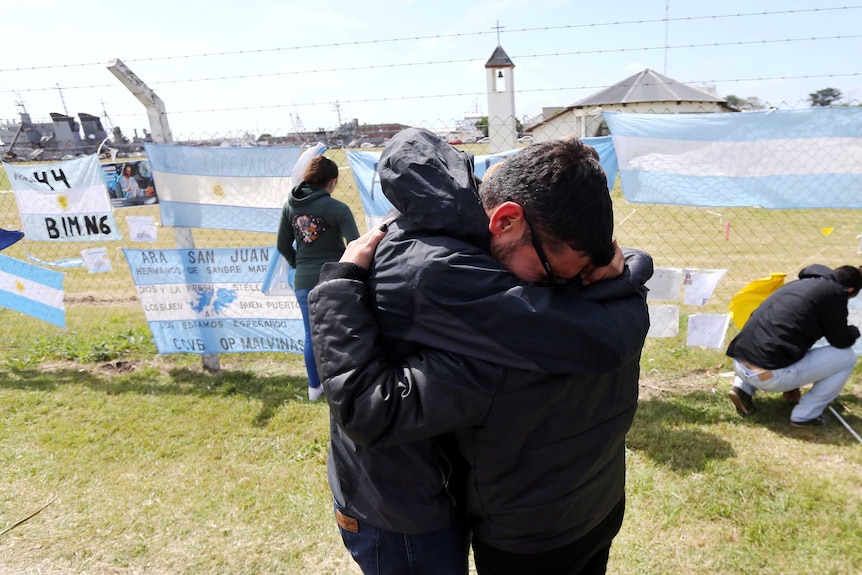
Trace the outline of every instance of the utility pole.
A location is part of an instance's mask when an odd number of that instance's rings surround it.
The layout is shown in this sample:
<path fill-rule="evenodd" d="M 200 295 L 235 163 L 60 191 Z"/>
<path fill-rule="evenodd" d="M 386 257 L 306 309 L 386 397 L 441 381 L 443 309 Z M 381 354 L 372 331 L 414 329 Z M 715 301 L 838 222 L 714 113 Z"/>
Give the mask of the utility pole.
<path fill-rule="evenodd" d="M 62 91 L 58 83 L 55 84 L 58 90 L 65 115 L 68 116 L 68 112 L 65 101 L 63 97 Z"/>
<path fill-rule="evenodd" d="M 338 119 L 338 128 L 340 128 L 342 124 L 342 121 L 339 102 L 336 100 L 334 104 L 334 110 L 336 111 Z"/>

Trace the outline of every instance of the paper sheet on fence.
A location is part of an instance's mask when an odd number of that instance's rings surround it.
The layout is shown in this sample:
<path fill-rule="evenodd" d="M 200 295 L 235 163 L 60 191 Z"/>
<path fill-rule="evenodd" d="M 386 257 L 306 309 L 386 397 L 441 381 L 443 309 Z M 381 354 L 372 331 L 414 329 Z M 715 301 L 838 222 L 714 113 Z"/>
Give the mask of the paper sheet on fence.
<path fill-rule="evenodd" d="M 862 107 L 821 107 L 807 109 L 736 113 L 664 114 L 602 113 L 613 138 L 619 165 L 623 193 L 629 202 L 707 206 L 759 206 L 767 208 L 862 208 Z"/>
<path fill-rule="evenodd" d="M 707 304 L 711 296 L 718 284 L 727 272 L 727 270 L 704 270 L 688 269 L 684 271 L 684 294 L 683 303 L 687 305 L 701 306 Z"/>
<path fill-rule="evenodd" d="M 674 304 L 668 304 L 664 305 L 648 305 L 650 322 L 650 326 L 647 337 L 662 338 L 676 336 L 679 332 L 679 306 Z"/>
<path fill-rule="evenodd" d="M 50 164 L 27 165 L 3 164 L 11 183 L 18 207 L 23 229 L 28 240 L 55 241 L 104 241 L 121 239 L 114 217 L 107 189 L 97 157 L 93 155 Z"/>
<path fill-rule="evenodd" d="M 131 241 L 136 242 L 140 242 L 153 243 L 157 241 L 158 237 L 158 230 L 153 216 L 126 216 L 126 222 L 129 228 L 129 236 Z"/>
<path fill-rule="evenodd" d="M 111 271 L 112 267 L 112 263 L 105 247 L 85 249 L 81 251 L 82 258 L 89 274 Z"/>
<path fill-rule="evenodd" d="M 667 301 L 678 302 L 680 298 L 683 275 L 683 270 L 678 268 L 664 268 L 656 267 L 654 271 L 653 275 L 645 285 L 649 289 L 647 297 L 649 302 L 660 301 Z"/>
<path fill-rule="evenodd" d="M 294 353 L 304 353 L 304 328 L 295 295 L 267 296 L 260 291 L 273 251 L 272 247 L 247 247 L 240 248 L 158 250 L 124 250 L 141 303 L 159 352 L 163 354 L 183 352 L 209 354 L 276 351 Z"/>
<path fill-rule="evenodd" d="M 730 318 L 728 314 L 693 314 L 688 317 L 687 340 L 686 345 L 691 346 L 724 349 L 724 341 Z"/>

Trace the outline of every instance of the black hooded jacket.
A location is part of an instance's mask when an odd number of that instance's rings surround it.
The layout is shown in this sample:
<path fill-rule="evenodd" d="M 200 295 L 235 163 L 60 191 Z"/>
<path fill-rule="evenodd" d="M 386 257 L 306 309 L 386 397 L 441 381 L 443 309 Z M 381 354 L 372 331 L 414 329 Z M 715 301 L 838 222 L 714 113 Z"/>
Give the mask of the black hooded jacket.
<path fill-rule="evenodd" d="M 847 348 L 852 346 L 860 334 L 858 328 L 848 324 L 848 289 L 837 281 L 831 269 L 822 265 L 812 265 L 800 271 L 797 280 L 784 285 L 766 299 L 752 314 L 741 331 L 728 345 L 727 356 L 767 369 L 783 369 L 801 360 L 816 341 L 823 337 L 835 348 Z"/>
<path fill-rule="evenodd" d="M 466 510 L 475 537 L 488 544 L 513 552 L 538 552 L 561 547 L 593 529 L 623 497 L 625 477 L 624 441 L 637 405 L 640 352 L 649 326 L 643 283 L 652 275 L 652 258 L 641 252 L 629 252 L 624 275 L 583 288 L 577 282 L 559 289 L 525 285 L 488 254 L 488 218 L 479 203 L 469 158 L 425 130 L 405 129 L 385 149 L 378 168 L 385 195 L 401 213 L 379 245 L 366 284 L 355 266 L 328 263 L 309 299 L 314 348 L 332 416 L 329 476 L 334 496 L 345 512 L 378 527 L 404 533 L 421 533 L 441 529 L 465 513 L 457 489 L 446 489 L 451 480 L 449 463 L 460 455 L 467 463 Z M 454 437 L 458 453 L 447 452 L 445 442 Z"/>

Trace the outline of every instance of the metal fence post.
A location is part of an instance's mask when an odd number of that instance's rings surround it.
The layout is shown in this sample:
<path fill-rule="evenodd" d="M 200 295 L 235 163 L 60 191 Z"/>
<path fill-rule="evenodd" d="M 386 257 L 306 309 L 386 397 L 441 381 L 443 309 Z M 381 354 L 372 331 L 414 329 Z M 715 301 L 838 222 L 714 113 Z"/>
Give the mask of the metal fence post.
<path fill-rule="evenodd" d="M 164 103 L 146 84 L 119 59 L 115 59 L 108 63 L 107 69 L 146 107 L 153 142 L 160 143 L 172 143 L 173 139 L 169 125 Z M 174 227 L 173 231 L 177 247 L 191 249 L 195 247 L 193 235 L 191 228 L 182 228 Z M 214 372 L 220 370 L 220 363 L 218 354 L 202 354 L 202 365 L 205 370 Z"/>

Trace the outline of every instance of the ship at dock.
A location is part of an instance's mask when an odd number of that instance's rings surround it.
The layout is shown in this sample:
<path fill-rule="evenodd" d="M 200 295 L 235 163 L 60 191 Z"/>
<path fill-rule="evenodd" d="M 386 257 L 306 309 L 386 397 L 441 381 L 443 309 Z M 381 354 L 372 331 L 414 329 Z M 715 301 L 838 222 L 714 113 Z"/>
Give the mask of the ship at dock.
<path fill-rule="evenodd" d="M 109 134 L 105 129 L 100 117 L 86 113 L 79 113 L 77 117 L 65 114 L 50 113 L 51 122 L 33 121 L 29 113 L 22 111 L 18 120 L 10 120 L 0 121 L 0 146 L 2 146 L 2 159 L 7 162 L 48 161 L 64 160 L 99 152 L 100 156 L 109 158 L 138 156 L 143 155 L 143 143 L 152 140 L 146 132 L 143 138 L 135 136 L 131 138 L 125 136 L 119 127 L 113 127 Z"/>

